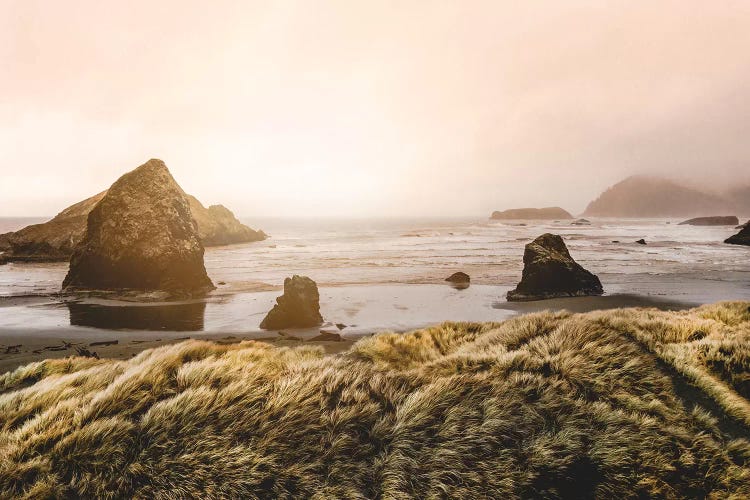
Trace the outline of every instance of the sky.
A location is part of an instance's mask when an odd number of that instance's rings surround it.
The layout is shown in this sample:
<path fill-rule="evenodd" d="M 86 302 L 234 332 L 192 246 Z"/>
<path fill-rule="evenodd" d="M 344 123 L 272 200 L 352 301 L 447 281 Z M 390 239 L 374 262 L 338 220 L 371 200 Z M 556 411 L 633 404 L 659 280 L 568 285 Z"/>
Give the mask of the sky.
<path fill-rule="evenodd" d="M 108 188 L 119 176 L 154 157 L 164 160 L 183 189 L 207 204 L 222 203 L 241 216 L 443 216 L 488 215 L 492 210 L 531 206 L 559 206 L 578 213 L 605 188 L 632 174 L 663 175 L 718 189 L 750 179 L 750 2 L 744 1 L 440 1 L 317 1 L 67 1 L 0 0 L 0 216 L 52 216 L 68 205 Z"/>

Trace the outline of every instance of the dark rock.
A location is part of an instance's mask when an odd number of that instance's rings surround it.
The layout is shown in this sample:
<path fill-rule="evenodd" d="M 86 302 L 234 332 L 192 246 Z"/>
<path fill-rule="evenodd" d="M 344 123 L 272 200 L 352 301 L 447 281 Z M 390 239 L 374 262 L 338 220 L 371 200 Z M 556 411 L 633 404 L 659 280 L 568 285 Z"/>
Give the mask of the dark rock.
<path fill-rule="evenodd" d="M 736 234 L 732 236 L 725 240 L 725 243 L 729 244 L 742 245 L 746 245 L 750 246 L 750 225 L 746 225 L 745 227 Z"/>
<path fill-rule="evenodd" d="M 342 323 L 336 323 L 336 327 L 340 330 L 347 328 L 347 325 Z"/>
<path fill-rule="evenodd" d="M 463 272 L 457 272 L 452 274 L 452 275 L 445 279 L 445 281 L 453 283 L 470 283 L 470 276 Z"/>
<path fill-rule="evenodd" d="M 620 243 L 620 241 L 618 240 L 612 240 L 612 243 Z"/>
<path fill-rule="evenodd" d="M 734 228 L 736 229 L 742 229 L 747 227 L 750 226 L 750 221 L 747 222 L 739 225 Z"/>
<path fill-rule="evenodd" d="M 295 275 L 291 278 L 286 278 L 284 282 L 284 293 L 276 299 L 277 303 L 260 324 L 261 329 L 300 328 L 318 326 L 324 322 L 320 312 L 318 287 L 311 278 Z"/>
<path fill-rule="evenodd" d="M 515 290 L 509 291 L 506 298 L 510 301 L 538 300 L 559 297 L 566 297 L 596 295 L 600 295 L 604 292 L 601 283 L 597 276 L 586 270 L 572 259 L 563 240 L 560 236 L 547 233 L 537 238 L 532 242 L 526 245 L 523 259 L 524 263 L 522 278 Z"/>
<path fill-rule="evenodd" d="M 329 332 L 321 330 L 319 335 L 308 340 L 309 342 L 318 341 L 327 341 L 340 342 L 345 340 L 337 333 Z"/>
<path fill-rule="evenodd" d="M 646 239 L 639 239 L 638 241 L 637 239 L 635 243 L 643 245 L 645 245 L 647 244 L 645 240 Z"/>
<path fill-rule="evenodd" d="M 585 219 L 581 218 L 583 219 L 579 219 L 571 223 L 572 225 L 581 226 L 586 226 L 591 225 L 591 222 L 589 220 Z"/>
<path fill-rule="evenodd" d="M 204 250 L 199 238 L 195 222 L 192 218 L 187 198 L 162 161 L 152 159 L 116 181 L 88 215 L 87 229 L 83 240 L 75 247 L 70 263 L 70 268 L 63 284 L 63 289 L 163 291 L 173 296 L 189 296 L 204 293 L 214 288 L 206 272 L 203 261 Z"/>
<path fill-rule="evenodd" d="M 511 209 L 503 211 L 497 211 L 493 212 L 490 218 L 496 220 L 516 220 L 520 219 L 531 220 L 573 219 L 573 217 L 570 213 L 559 207 L 547 207 L 545 208 L 529 208 Z"/>
<path fill-rule="evenodd" d="M 690 219 L 679 223 L 679 225 L 708 226 L 720 226 L 729 225 L 734 226 L 740 223 L 736 216 L 710 216 L 708 217 L 699 217 Z"/>

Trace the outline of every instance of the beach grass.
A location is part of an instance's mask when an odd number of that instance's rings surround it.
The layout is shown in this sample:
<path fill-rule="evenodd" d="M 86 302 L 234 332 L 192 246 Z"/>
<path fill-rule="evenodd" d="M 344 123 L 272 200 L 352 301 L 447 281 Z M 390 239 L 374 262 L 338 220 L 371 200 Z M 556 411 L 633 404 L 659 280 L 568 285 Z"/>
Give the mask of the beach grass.
<path fill-rule="evenodd" d="M 404 334 L 384 333 L 364 338 L 340 355 L 326 355 L 320 346 L 276 347 L 256 340 L 226 345 L 194 339 L 145 351 L 126 361 L 75 357 L 30 363 L 0 376 L 0 497 L 100 497 L 180 498 L 185 497 L 300 498 L 473 498 L 750 497 L 750 302 L 725 302 L 674 313 L 649 309 L 625 309 L 585 313 L 543 312 L 521 316 L 501 323 L 449 323 Z"/>

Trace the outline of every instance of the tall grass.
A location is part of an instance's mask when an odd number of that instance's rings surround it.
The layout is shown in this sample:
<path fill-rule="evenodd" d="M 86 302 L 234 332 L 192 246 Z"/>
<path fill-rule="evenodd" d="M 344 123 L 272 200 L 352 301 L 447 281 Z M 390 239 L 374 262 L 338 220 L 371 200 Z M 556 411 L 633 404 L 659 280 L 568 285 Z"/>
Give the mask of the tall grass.
<path fill-rule="evenodd" d="M 139 497 L 143 498 L 224 497 L 409 498 L 413 497 L 498 498 L 535 497 L 750 497 L 750 416 L 746 388 L 749 369 L 750 303 L 724 303 L 679 313 L 634 309 L 574 315 L 565 312 L 532 314 L 497 324 L 451 323 L 402 335 L 386 333 L 363 339 L 342 355 L 326 356 L 318 347 L 277 348 L 258 342 L 224 345 L 194 340 L 146 351 L 127 361 L 74 358 L 33 363 L 0 376 L 0 497 Z"/>

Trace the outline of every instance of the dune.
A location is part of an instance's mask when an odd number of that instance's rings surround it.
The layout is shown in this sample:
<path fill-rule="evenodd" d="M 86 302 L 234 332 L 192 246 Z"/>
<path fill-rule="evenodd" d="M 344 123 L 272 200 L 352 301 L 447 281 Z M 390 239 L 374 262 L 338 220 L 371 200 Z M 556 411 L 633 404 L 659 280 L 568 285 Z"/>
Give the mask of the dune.
<path fill-rule="evenodd" d="M 522 316 L 500 323 L 450 323 L 405 334 L 384 333 L 362 339 L 344 353 L 326 356 L 321 347 L 278 348 L 256 340 L 227 345 L 194 340 L 144 351 L 128 361 L 76 357 L 32 363 L 0 376 L 0 497 L 315 497 L 319 498 L 530 497 L 750 497 L 750 355 L 750 303 L 732 301 L 673 313 L 651 309 L 625 309 L 585 313 L 545 312 Z"/>

